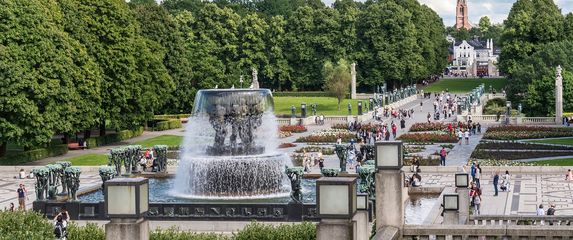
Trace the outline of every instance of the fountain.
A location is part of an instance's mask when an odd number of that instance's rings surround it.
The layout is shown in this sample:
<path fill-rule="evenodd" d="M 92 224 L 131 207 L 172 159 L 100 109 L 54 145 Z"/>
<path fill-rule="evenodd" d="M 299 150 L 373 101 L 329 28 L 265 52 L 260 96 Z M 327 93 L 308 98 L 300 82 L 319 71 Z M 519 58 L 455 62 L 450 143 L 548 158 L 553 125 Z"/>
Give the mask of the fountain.
<path fill-rule="evenodd" d="M 181 157 L 172 194 L 179 197 L 190 198 L 223 199 L 262 198 L 289 196 L 289 180 L 285 173 L 285 166 L 291 165 L 287 155 L 276 151 L 278 144 L 277 123 L 272 111 L 273 101 L 271 92 L 267 89 L 211 89 L 199 91 L 196 96 L 193 112 L 188 124 L 183 144 Z"/>

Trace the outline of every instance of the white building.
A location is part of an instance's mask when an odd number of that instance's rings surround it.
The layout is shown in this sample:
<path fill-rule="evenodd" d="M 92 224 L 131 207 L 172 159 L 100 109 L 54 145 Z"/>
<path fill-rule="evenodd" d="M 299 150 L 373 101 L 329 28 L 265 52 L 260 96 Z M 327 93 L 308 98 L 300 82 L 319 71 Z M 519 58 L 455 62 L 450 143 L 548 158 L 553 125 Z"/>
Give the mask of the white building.
<path fill-rule="evenodd" d="M 465 40 L 452 42 L 452 46 L 450 48 L 450 57 L 451 63 L 450 70 L 450 74 L 455 74 L 463 76 L 499 76 L 499 72 L 496 65 L 499 57 L 499 50 L 494 49 L 493 40 L 489 39 L 483 42 L 476 39 L 468 41 Z"/>

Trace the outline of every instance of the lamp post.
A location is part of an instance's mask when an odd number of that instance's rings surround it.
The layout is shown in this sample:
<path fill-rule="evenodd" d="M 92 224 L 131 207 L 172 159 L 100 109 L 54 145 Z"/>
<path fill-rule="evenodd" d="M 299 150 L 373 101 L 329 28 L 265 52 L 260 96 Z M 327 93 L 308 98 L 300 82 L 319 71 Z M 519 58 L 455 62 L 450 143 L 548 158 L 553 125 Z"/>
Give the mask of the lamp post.
<path fill-rule="evenodd" d="M 356 231 L 352 220 L 357 210 L 356 182 L 356 178 L 344 177 L 322 177 L 316 181 L 316 199 L 318 216 L 321 220 L 317 227 L 317 240 L 346 239 L 356 239 Z"/>
<path fill-rule="evenodd" d="M 452 194 L 444 194 L 443 197 L 444 220 L 443 223 L 446 224 L 459 224 L 459 216 L 458 211 L 460 206 L 459 205 L 460 200 L 458 195 L 459 194 L 456 193 Z"/>
<path fill-rule="evenodd" d="M 116 178 L 105 182 L 105 209 L 106 215 L 112 220 L 105 225 L 106 235 L 106 239 L 124 239 L 128 240 L 145 239 L 149 239 L 149 226 L 148 221 L 144 218 L 148 212 L 149 190 L 148 178 Z"/>
<path fill-rule="evenodd" d="M 377 169 L 375 187 L 376 199 L 375 204 L 376 214 L 376 229 L 377 233 L 388 231 L 398 231 L 398 235 L 400 236 L 404 223 L 404 201 L 403 197 L 404 185 L 404 172 L 401 170 L 403 158 L 403 144 L 401 141 L 375 142 L 375 165 Z"/>
<path fill-rule="evenodd" d="M 456 192 L 459 197 L 459 217 L 458 224 L 466 224 L 469 219 L 469 202 L 470 204 L 469 195 L 469 174 L 465 173 L 456 173 L 455 176 L 455 180 Z"/>

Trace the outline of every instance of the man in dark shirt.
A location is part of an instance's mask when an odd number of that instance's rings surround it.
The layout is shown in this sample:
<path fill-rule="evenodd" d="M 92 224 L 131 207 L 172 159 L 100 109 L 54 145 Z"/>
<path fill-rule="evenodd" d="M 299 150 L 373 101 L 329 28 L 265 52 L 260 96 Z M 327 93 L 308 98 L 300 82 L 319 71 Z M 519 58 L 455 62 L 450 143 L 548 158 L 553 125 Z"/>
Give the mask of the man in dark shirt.
<path fill-rule="evenodd" d="M 27 193 L 25 188 L 23 184 L 20 184 L 18 189 L 17 190 L 19 206 L 19 210 L 25 210 L 26 206 L 25 207 L 25 202 Z"/>
<path fill-rule="evenodd" d="M 499 177 L 499 173 L 497 170 L 494 175 L 493 180 L 494 189 L 495 193 L 494 196 L 497 196 L 498 194 L 498 187 Z"/>

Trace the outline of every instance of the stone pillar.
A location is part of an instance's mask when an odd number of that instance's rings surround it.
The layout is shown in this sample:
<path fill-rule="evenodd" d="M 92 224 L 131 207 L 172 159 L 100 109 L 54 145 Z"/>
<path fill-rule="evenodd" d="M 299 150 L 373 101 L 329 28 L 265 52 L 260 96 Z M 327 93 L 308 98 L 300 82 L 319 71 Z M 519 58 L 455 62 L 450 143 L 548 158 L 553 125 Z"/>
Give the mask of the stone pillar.
<path fill-rule="evenodd" d="M 356 99 L 356 63 L 352 63 L 351 66 L 351 99 Z"/>
<path fill-rule="evenodd" d="M 317 240 L 327 240 L 342 239 L 353 240 L 357 239 L 356 233 L 355 228 L 356 230 L 356 222 L 349 219 L 322 219 L 317 226 Z"/>
<path fill-rule="evenodd" d="M 448 211 L 444 211 L 444 216 L 443 214 L 444 221 L 443 219 L 443 224 L 448 225 L 458 225 L 459 223 L 459 216 L 458 211 L 454 211 L 450 210 Z"/>
<path fill-rule="evenodd" d="M 368 240 L 370 235 L 370 230 L 371 232 L 369 221 L 369 214 L 367 210 L 357 210 L 357 211 L 353 219 L 353 220 L 356 224 L 356 234 L 357 240 Z"/>
<path fill-rule="evenodd" d="M 142 218 L 138 219 L 114 219 L 112 218 L 110 222 L 105 225 L 106 240 L 149 240 L 149 225 L 148 221 Z"/>
<path fill-rule="evenodd" d="M 376 191 L 376 229 L 378 233 L 383 227 L 390 227 L 398 230 L 398 235 L 401 236 L 404 222 L 404 203 L 403 194 L 404 174 L 402 170 L 379 170 L 376 174 L 375 193 Z"/>
<path fill-rule="evenodd" d="M 561 66 L 558 66 L 556 70 L 557 71 L 555 85 L 556 89 L 555 90 L 555 102 L 556 106 L 555 115 L 555 119 L 556 123 L 561 124 L 563 120 L 563 90 L 562 73 L 561 75 L 562 70 Z"/>
<path fill-rule="evenodd" d="M 469 219 L 469 210 L 470 204 L 469 193 L 469 189 L 467 188 L 456 188 L 456 193 L 458 193 L 459 197 L 459 219 L 458 223 L 463 225 L 468 223 Z"/>

